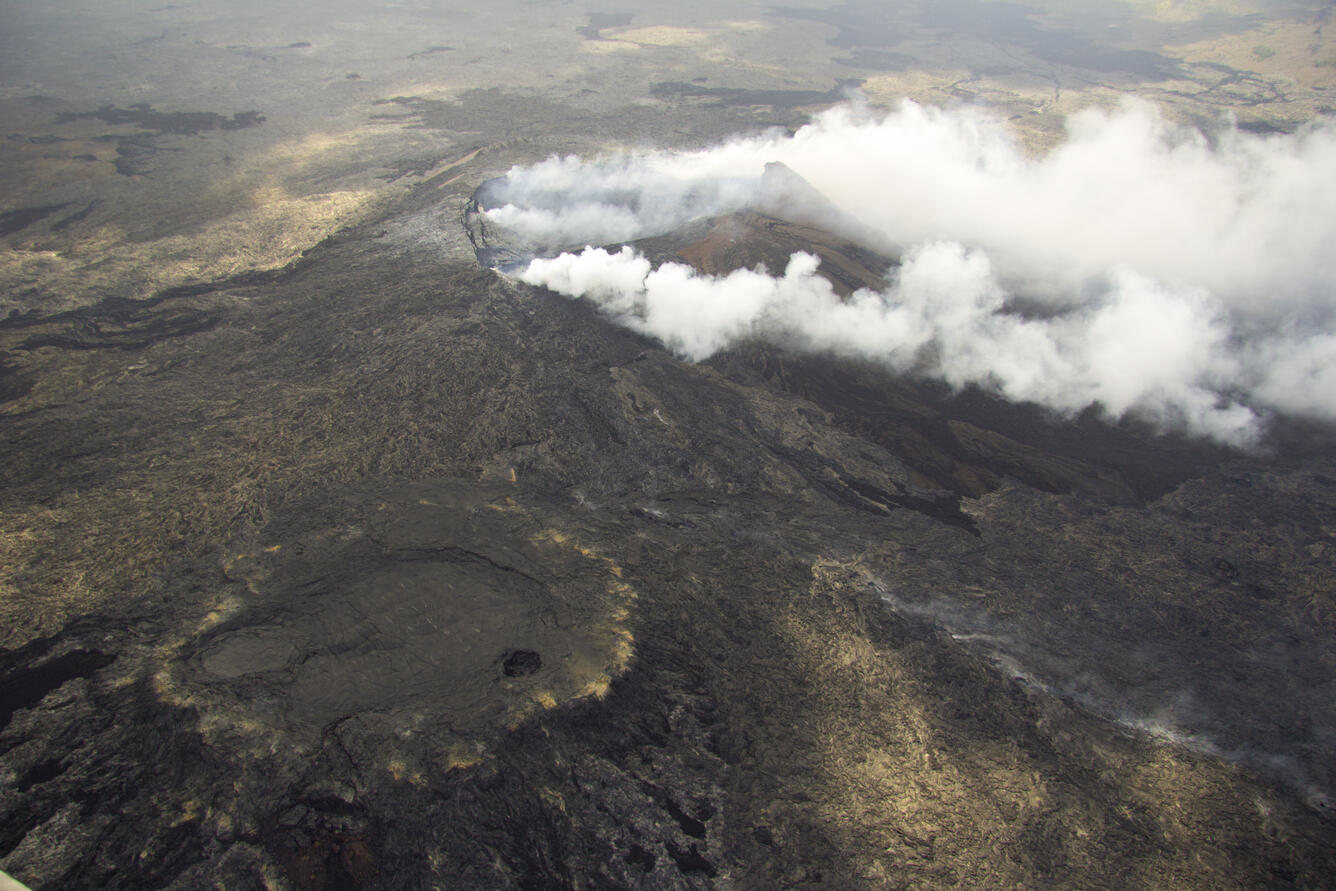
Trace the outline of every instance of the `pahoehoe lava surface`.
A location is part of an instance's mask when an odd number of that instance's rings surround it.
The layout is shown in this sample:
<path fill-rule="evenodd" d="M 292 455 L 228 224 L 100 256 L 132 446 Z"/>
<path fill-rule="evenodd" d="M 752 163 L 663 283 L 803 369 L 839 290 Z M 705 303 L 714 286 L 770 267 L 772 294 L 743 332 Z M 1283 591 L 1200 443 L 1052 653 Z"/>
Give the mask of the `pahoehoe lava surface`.
<path fill-rule="evenodd" d="M 1114 675 L 1077 692 L 1043 681 L 1068 650 L 1160 629 L 1169 652 L 1150 654 L 1159 670 L 1175 670 L 1223 647 L 1260 647 L 1228 602 L 1270 600 L 1275 650 L 1321 670 L 1329 637 L 1292 620 L 1284 579 L 1310 570 L 1293 562 L 1330 518 L 1336 474 L 1319 456 L 1264 467 L 1198 453 L 1195 482 L 1183 483 L 1189 445 L 1168 446 L 1152 487 L 1113 453 L 1043 450 L 985 426 L 988 415 L 863 368 L 748 349 L 693 367 L 601 319 L 591 307 L 517 285 L 495 272 L 411 252 L 388 264 L 373 224 L 326 244 L 281 277 L 221 286 L 208 329 L 164 332 L 148 355 L 170 370 L 53 411 L 9 417 L 4 432 L 11 453 L 61 455 L 63 460 L 10 469 L 15 484 L 55 486 L 133 472 L 143 450 L 231 454 L 230 439 L 256 427 L 285 445 L 286 499 L 253 507 L 261 521 L 220 551 L 181 543 L 167 550 L 152 593 L 123 604 L 105 600 L 41 640 L 7 652 L 3 857 L 7 868 L 42 885 L 182 885 L 271 874 L 293 886 L 863 886 L 886 882 L 1105 886 L 1111 873 L 1182 886 L 1317 881 L 1335 866 L 1328 823 L 1282 784 L 1268 787 L 1232 761 L 1121 729 L 1109 713 L 1126 689 Z M 1063 601 L 1100 584 L 1078 621 L 1052 620 L 1025 672 L 995 661 L 1028 653 L 973 645 L 969 634 L 1017 635 L 1035 593 Z M 710 237 L 684 253 L 720 263 L 781 248 L 807 230 L 756 218 L 732 224 L 751 244 L 710 253 Z M 1328 712 L 1317 689 L 1301 702 L 1262 672 L 1225 681 L 1259 700 L 1281 694 L 1322 753 Z M 1303 491 L 1313 524 L 1256 526 L 1266 493 L 1232 488 L 1251 473 L 1266 490 Z M 1190 511 L 1187 539 L 1127 549 L 1124 527 Z M 130 409 L 138 398 L 205 411 L 191 429 Z M 1189 607 L 1148 587 L 1173 583 L 1216 594 Z M 978 607 L 933 605 L 940 589 L 977 591 Z M 57 338 L 43 348 L 110 356 Z M 197 477 L 200 496 L 235 482 Z M 171 485 L 157 500 L 200 497 Z"/>

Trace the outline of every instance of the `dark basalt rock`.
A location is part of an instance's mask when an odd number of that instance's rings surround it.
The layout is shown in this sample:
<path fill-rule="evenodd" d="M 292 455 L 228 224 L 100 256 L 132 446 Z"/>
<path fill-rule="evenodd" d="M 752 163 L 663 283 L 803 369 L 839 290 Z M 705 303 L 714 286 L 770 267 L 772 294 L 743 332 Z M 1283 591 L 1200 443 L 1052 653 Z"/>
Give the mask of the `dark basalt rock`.
<path fill-rule="evenodd" d="M 839 80 L 836 86 L 827 91 L 805 90 L 755 90 L 727 87 L 711 87 L 693 83 L 673 82 L 659 82 L 651 85 L 651 95 L 663 101 L 678 102 L 689 99 L 705 100 L 727 106 L 769 106 L 776 109 L 792 109 L 811 106 L 829 105 L 842 99 L 852 90 L 862 85 L 863 81 L 856 79 Z"/>
<path fill-rule="evenodd" d="M 523 677 L 534 673 L 542 667 L 542 660 L 539 653 L 529 650 L 510 650 L 503 654 L 501 661 L 503 673 L 508 677 Z"/>
<path fill-rule="evenodd" d="M 577 33 L 589 40 L 601 40 L 601 30 L 608 28 L 629 26 L 635 17 L 633 13 L 589 13 L 587 24 L 576 29 Z"/>
<path fill-rule="evenodd" d="M 25 375 L 8 362 L 0 361 L 0 403 L 8 402 L 21 398 L 30 392 L 34 384 L 32 377 Z"/>
<path fill-rule="evenodd" d="M 116 660 L 114 656 L 94 650 L 75 649 L 51 659 L 13 669 L 6 674 L 3 690 L 0 694 L 0 732 L 9 725 L 15 711 L 34 706 L 50 693 L 58 689 L 71 680 L 88 677 Z M 31 769 L 27 776 L 32 777 Z"/>
<path fill-rule="evenodd" d="M 84 119 L 93 119 L 115 125 L 131 125 L 159 136 L 168 134 L 181 135 L 198 135 L 202 132 L 216 130 L 237 130 L 257 126 L 265 121 L 263 114 L 257 111 L 238 112 L 228 117 L 212 112 L 161 112 L 144 103 L 138 103 L 126 108 L 104 106 L 93 111 L 81 112 L 64 111 L 57 115 L 56 123 L 63 124 Z"/>
<path fill-rule="evenodd" d="M 115 133 L 95 137 L 94 141 L 116 143 L 115 169 L 123 176 L 138 176 L 150 173 L 155 155 L 169 149 L 170 137 L 195 136 L 214 131 L 233 131 L 257 127 L 265 121 L 264 115 L 257 111 L 235 112 L 230 117 L 213 112 L 161 112 L 146 103 L 137 103 L 125 108 L 108 105 L 88 112 L 62 111 L 56 117 L 55 124 L 68 124 L 83 120 L 95 120 L 115 126 L 132 126 L 137 131 L 127 135 Z"/>
<path fill-rule="evenodd" d="M 64 203 L 34 207 L 22 208 L 0 214 L 0 236 L 12 234 L 30 226 L 65 208 L 68 204 Z"/>

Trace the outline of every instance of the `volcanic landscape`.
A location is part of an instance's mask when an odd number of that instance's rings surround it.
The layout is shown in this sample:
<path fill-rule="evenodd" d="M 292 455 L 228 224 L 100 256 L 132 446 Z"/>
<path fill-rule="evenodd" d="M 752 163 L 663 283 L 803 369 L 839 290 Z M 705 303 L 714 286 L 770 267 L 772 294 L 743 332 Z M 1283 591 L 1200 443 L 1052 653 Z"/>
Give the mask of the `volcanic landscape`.
<path fill-rule="evenodd" d="M 1329 243 L 1336 49 L 1331 3 L 846 2 L 811 6 L 542 3 L 222 4 L 0 3 L 0 792 L 0 877 L 42 888 L 1321 888 L 1336 877 L 1336 412 L 1321 351 L 1336 343 Z M 1288 189 L 1276 232 L 1248 223 L 1262 258 L 1204 235 L 1203 284 L 1187 276 L 1190 240 L 1144 248 L 1158 280 L 1110 264 L 1072 288 L 1008 239 L 1042 217 L 1044 165 L 1140 126 L 1153 157 L 1249 171 L 1232 219 L 1273 220 L 1261 182 Z M 845 156 L 803 168 L 803 145 L 914 126 L 945 157 L 965 145 L 967 169 L 1032 176 L 1035 200 L 998 205 L 995 227 L 956 231 L 946 210 L 868 197 L 892 219 L 928 220 L 911 239 L 855 212 L 837 187 Z M 1198 343 L 1213 372 L 1177 364 L 1115 406 L 1141 365 L 1079 364 L 1099 319 L 1146 293 L 1163 302 L 1131 340 L 1151 340 L 1165 317 L 1216 327 Z M 928 288 L 929 315 L 900 316 L 932 268 L 981 270 L 993 261 L 961 327 L 940 321 L 963 304 Z M 1026 378 L 998 358 L 1014 333 L 1049 336 L 1074 380 Z M 854 310 L 920 337 L 901 350 L 832 318 Z M 1102 213 L 1060 206 L 1051 231 L 1099 230 Z M 753 314 L 715 319 L 724 287 L 747 286 Z M 699 296 L 699 312 L 655 303 L 661 282 Z M 681 176 L 747 150 L 746 171 Z M 953 337 L 960 329 L 990 336 L 984 351 Z M 1081 248 L 1103 264 L 1105 237 Z"/>

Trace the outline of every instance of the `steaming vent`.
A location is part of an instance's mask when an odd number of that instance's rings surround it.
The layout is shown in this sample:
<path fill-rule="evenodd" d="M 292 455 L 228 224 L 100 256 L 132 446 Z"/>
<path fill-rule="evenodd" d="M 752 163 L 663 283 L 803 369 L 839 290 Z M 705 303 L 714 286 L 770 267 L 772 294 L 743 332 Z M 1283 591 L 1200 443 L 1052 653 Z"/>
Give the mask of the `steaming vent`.
<path fill-rule="evenodd" d="M 1091 111 L 1069 119 L 1067 141 L 1040 158 L 1021 150 L 1003 124 L 972 110 L 936 110 L 909 103 L 881 117 L 856 106 L 834 107 L 794 134 L 775 132 L 696 152 L 635 154 L 591 160 L 555 157 L 482 184 L 465 217 L 480 262 L 569 297 L 592 300 L 615 320 L 659 340 L 685 359 L 700 360 L 743 340 L 764 340 L 792 350 L 861 357 L 959 389 L 972 386 L 1069 417 L 1091 410 L 1114 422 L 1127 416 L 1243 449 L 1259 446 L 1277 415 L 1330 423 L 1336 416 L 1336 212 L 1336 127 L 1320 122 L 1294 134 L 1250 135 L 1225 122 L 1211 136 L 1166 122 L 1150 105 L 1130 104 L 1114 115 Z"/>

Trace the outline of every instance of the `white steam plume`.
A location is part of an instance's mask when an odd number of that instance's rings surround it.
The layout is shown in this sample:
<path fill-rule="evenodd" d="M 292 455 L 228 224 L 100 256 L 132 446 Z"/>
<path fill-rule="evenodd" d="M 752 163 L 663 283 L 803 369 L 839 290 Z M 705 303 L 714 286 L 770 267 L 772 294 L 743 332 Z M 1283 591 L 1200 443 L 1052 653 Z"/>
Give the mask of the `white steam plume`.
<path fill-rule="evenodd" d="M 973 383 L 1070 413 L 1096 403 L 1115 417 L 1130 412 L 1240 445 L 1256 439 L 1259 417 L 1274 409 L 1336 421 L 1336 128 L 1317 123 L 1293 135 L 1253 136 L 1229 127 L 1213 139 L 1166 123 L 1149 104 L 1127 104 L 1117 115 L 1084 112 L 1070 119 L 1068 140 L 1041 158 L 1029 157 L 1012 142 L 1003 126 L 971 110 L 944 111 L 908 104 L 881 118 L 852 105 L 832 109 L 792 136 L 773 134 L 691 153 L 653 153 L 589 163 L 568 157 L 513 171 L 493 190 L 491 218 L 539 244 L 566 245 L 618 242 L 668 232 L 693 219 L 752 206 L 823 226 L 886 251 L 903 253 L 904 264 L 882 291 L 840 300 L 815 272 L 816 260 L 799 253 L 779 278 L 762 269 L 709 278 L 672 263 L 653 271 L 642 257 L 593 249 L 531 263 L 522 279 L 601 304 L 612 314 L 694 360 L 703 358 L 743 336 L 776 337 L 798 347 L 870 356 L 901 369 L 934 374 L 956 387 Z M 810 196 L 764 171 L 769 161 L 781 161 L 814 187 Z M 1014 310 L 1015 294 L 1036 310 L 1025 316 Z"/>

